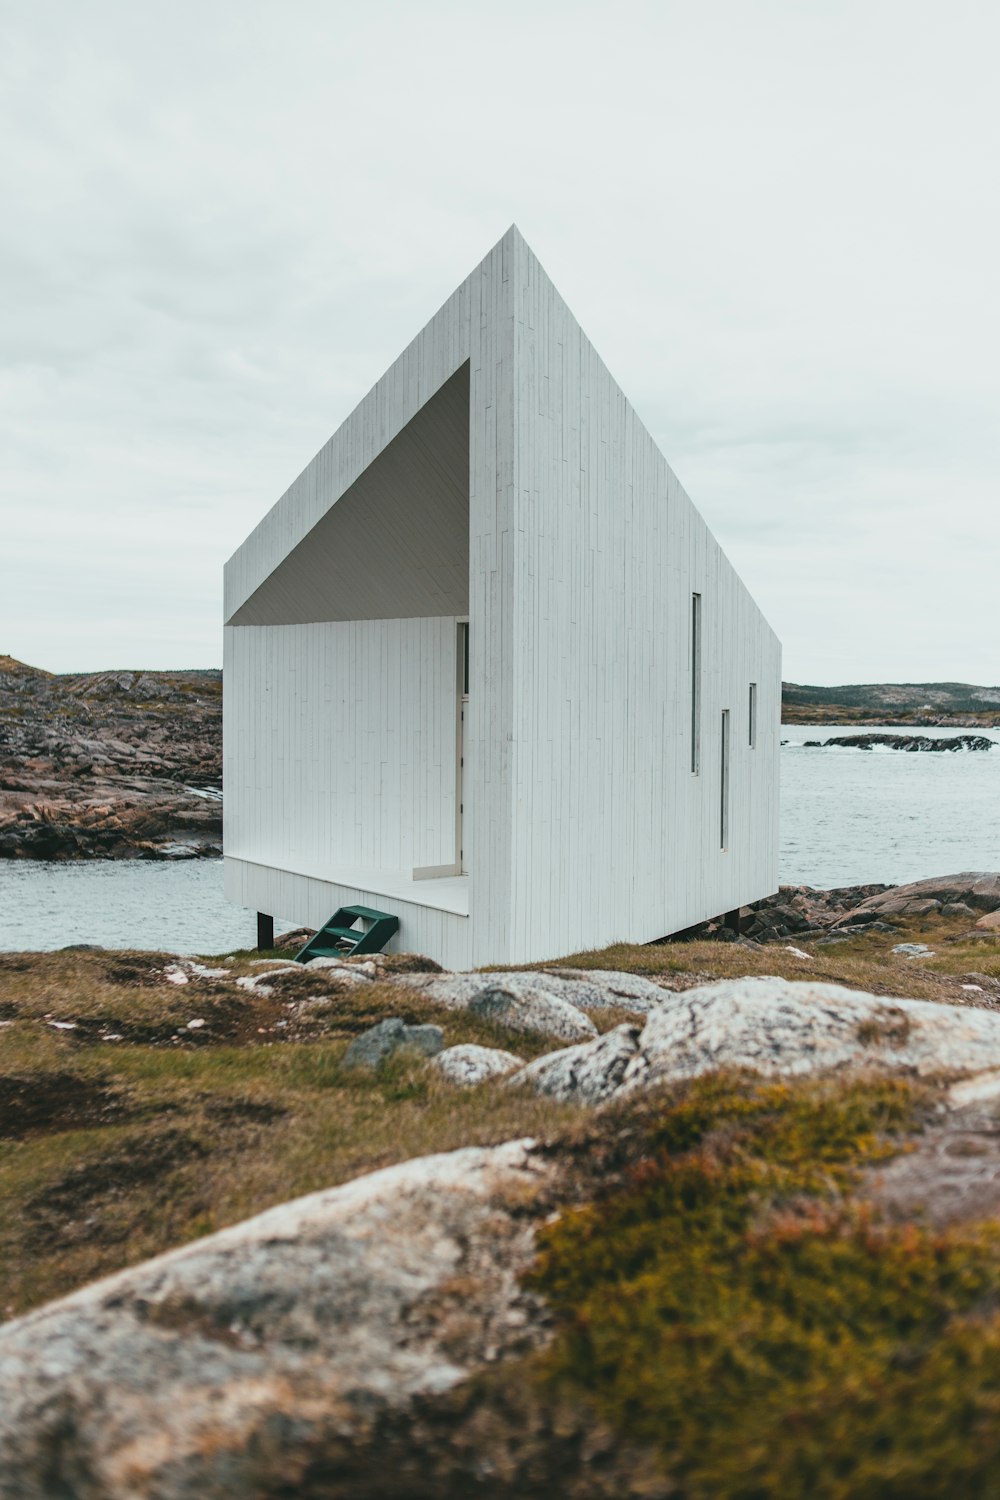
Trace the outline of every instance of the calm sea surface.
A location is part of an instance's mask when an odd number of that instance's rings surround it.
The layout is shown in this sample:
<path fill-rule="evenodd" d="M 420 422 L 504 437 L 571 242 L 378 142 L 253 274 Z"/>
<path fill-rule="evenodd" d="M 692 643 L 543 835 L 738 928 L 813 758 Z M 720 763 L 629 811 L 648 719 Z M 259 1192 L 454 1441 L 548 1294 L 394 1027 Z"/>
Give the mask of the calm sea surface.
<path fill-rule="evenodd" d="M 961 870 L 1000 870 L 1000 752 L 914 753 L 829 748 L 806 749 L 803 742 L 858 732 L 849 727 L 784 726 L 782 732 L 781 881 L 825 887 L 879 881 L 898 883 Z M 222 862 L 153 863 L 140 861 L 45 864 L 0 860 L 0 950 L 52 949 L 76 942 L 192 953 L 221 953 L 252 946 L 256 938 L 255 913 L 229 905 L 222 896 Z M 929 729 L 920 733 L 948 738 L 964 731 Z M 1000 731 L 982 731 L 1000 747 Z"/>

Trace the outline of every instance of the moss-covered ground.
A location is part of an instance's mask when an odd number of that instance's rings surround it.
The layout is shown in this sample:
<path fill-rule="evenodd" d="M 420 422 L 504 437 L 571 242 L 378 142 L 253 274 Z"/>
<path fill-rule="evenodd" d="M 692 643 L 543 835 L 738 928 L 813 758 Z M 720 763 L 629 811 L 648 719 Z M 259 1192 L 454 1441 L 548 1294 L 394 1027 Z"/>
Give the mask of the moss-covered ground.
<path fill-rule="evenodd" d="M 902 1081 L 783 1085 L 717 1075 L 650 1101 L 641 1114 L 610 1111 L 598 1151 L 624 1126 L 631 1159 L 612 1173 L 612 1187 L 542 1230 L 542 1254 L 533 1280 L 556 1314 L 556 1340 L 532 1372 L 546 1400 L 586 1405 L 621 1441 L 643 1445 L 654 1455 L 667 1494 L 691 1500 L 805 1500 L 902 1500 L 995 1497 L 1000 1491 L 1000 1229 L 995 1222 L 936 1232 L 918 1223 L 888 1224 L 849 1194 L 863 1170 L 899 1150 L 922 1124 L 932 1096 Z"/>

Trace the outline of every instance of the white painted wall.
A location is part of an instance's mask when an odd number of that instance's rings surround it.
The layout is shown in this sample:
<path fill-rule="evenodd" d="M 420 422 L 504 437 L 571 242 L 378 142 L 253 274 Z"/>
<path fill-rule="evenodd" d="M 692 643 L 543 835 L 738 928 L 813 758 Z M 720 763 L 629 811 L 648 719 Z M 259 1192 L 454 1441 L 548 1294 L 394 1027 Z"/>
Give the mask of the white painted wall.
<path fill-rule="evenodd" d="M 515 681 L 513 739 L 515 762 L 512 953 L 535 955 L 601 946 L 617 939 L 650 940 L 770 892 L 777 886 L 777 735 L 780 706 L 780 648 L 770 629 L 656 446 L 524 241 L 517 262 L 517 513 L 514 573 Z M 691 773 L 691 593 L 702 594 L 701 771 Z M 721 715 L 727 707 L 731 716 L 729 848 L 720 848 Z M 759 683 L 757 746 L 748 745 L 749 681 Z"/>
<path fill-rule="evenodd" d="M 773 891 L 777 880 L 777 769 L 780 672 L 779 645 L 663 458 L 517 231 L 512 229 L 418 336 L 245 543 L 226 569 L 227 620 L 231 620 L 426 402 L 469 360 L 469 608 L 471 652 L 465 806 L 469 917 L 434 910 L 432 888 L 417 902 L 384 899 L 394 881 L 383 881 L 382 904 L 402 917 L 398 946 L 422 950 L 450 966 L 546 958 L 619 939 L 649 940 Z M 303 625 L 234 625 L 227 630 L 225 735 L 227 892 L 245 904 L 315 926 L 343 899 L 380 905 L 379 884 L 342 884 L 331 878 L 344 858 L 368 869 L 444 863 L 452 858 L 456 617 L 335 622 Z M 690 773 L 690 595 L 704 596 L 701 774 Z M 719 848 L 719 738 L 723 708 L 732 716 L 729 849 Z M 757 748 L 746 744 L 749 681 L 758 682 Z"/>
<path fill-rule="evenodd" d="M 400 870 L 450 863 L 455 857 L 457 619 L 417 619 L 227 628 L 225 632 L 225 846 L 229 855 L 269 861 L 284 868 L 315 867 Z"/>

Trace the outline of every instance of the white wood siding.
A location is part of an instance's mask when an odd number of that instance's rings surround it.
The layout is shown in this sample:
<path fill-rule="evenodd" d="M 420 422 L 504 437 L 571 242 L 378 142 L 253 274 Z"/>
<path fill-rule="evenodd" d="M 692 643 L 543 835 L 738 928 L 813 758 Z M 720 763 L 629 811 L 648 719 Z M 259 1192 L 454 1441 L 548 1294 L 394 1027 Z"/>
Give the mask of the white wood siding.
<path fill-rule="evenodd" d="M 617 939 L 648 941 L 771 892 L 777 884 L 777 733 L 780 697 L 780 654 L 777 641 L 663 457 L 524 241 L 518 261 L 518 513 L 513 622 L 516 635 L 513 740 L 516 766 L 512 951 L 527 958 L 605 945 Z M 701 773 L 691 772 L 691 596 L 702 595 Z M 729 849 L 720 849 L 719 824 L 722 709 L 731 713 Z M 746 724 L 750 680 L 759 683 L 758 744 L 750 750 Z"/>
<path fill-rule="evenodd" d="M 511 229 L 419 335 L 251 535 L 226 569 L 227 619 L 231 619 L 463 363 L 469 361 L 469 562 L 470 676 L 464 796 L 469 916 L 434 910 L 431 880 L 421 902 L 382 900 L 402 917 L 398 943 L 453 965 L 530 961 L 622 939 L 650 940 L 773 891 L 777 880 L 777 770 L 780 674 L 779 644 L 665 461 L 516 229 Z M 382 883 L 382 897 L 407 866 L 447 864 L 454 858 L 456 616 L 436 618 L 232 626 L 227 632 L 225 734 L 227 891 L 245 904 L 315 926 L 343 899 L 379 906 L 380 886 L 325 879 L 343 860 L 394 874 Z M 692 591 L 702 594 L 701 772 L 691 775 L 690 620 Z M 719 848 L 719 741 L 723 708 L 731 714 L 729 848 Z M 747 745 L 749 682 L 758 683 L 757 745 Z"/>
<path fill-rule="evenodd" d="M 452 618 L 227 628 L 225 634 L 226 852 L 235 857 L 268 861 L 285 868 L 401 870 L 453 862 L 455 853 L 457 619 Z"/>

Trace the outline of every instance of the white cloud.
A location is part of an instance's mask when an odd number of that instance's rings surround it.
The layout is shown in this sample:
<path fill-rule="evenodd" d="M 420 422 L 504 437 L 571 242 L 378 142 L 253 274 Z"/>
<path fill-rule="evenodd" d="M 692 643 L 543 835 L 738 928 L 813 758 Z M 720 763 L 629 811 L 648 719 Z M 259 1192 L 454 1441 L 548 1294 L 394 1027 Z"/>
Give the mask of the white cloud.
<path fill-rule="evenodd" d="M 221 562 L 511 219 L 521 227 L 784 639 L 786 676 L 811 681 L 999 678 L 995 610 L 998 348 L 995 59 L 1000 19 L 982 4 L 880 3 L 534 4 L 330 4 L 318 0 L 0 4 L 1 280 L 6 295 L 0 373 L 6 419 L 0 473 L 4 503 L 0 649 L 55 669 L 219 662 Z"/>

